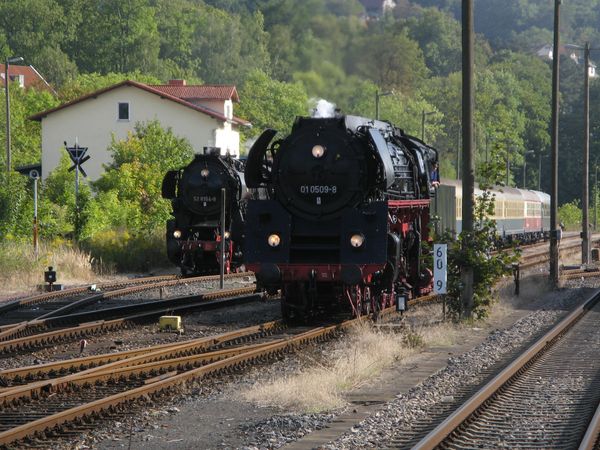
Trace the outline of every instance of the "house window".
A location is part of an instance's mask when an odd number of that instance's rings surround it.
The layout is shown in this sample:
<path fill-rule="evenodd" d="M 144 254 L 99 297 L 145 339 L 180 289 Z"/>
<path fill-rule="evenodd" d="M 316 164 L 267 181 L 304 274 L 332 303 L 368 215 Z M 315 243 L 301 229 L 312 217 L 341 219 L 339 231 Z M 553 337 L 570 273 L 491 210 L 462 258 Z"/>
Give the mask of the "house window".
<path fill-rule="evenodd" d="M 127 102 L 119 102 L 118 105 L 118 120 L 128 121 L 130 118 L 129 103 Z"/>

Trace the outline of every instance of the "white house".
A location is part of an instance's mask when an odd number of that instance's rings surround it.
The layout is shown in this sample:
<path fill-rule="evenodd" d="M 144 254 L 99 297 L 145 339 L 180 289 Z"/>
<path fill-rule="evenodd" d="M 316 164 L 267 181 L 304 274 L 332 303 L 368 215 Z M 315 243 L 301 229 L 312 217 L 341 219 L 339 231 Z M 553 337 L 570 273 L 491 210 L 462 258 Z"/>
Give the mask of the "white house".
<path fill-rule="evenodd" d="M 239 101 L 235 86 L 187 86 L 183 80 L 172 80 L 168 85 L 152 86 L 128 80 L 91 93 L 49 110 L 34 115 L 29 119 L 41 122 L 42 134 L 42 178 L 46 177 L 59 163 L 64 152 L 64 141 L 70 146 L 77 140 L 79 145 L 88 148 L 89 161 L 83 166 L 90 180 L 97 180 L 104 171 L 103 165 L 111 163 L 111 155 L 107 150 L 114 134 L 116 139 L 125 139 L 138 122 L 158 120 L 164 128 L 170 127 L 177 136 L 187 138 L 196 152 L 201 152 L 205 146 L 220 147 L 222 154 L 229 153 L 233 156 L 239 156 L 239 126 L 250 126 L 249 122 L 233 116 L 233 102 Z"/>
<path fill-rule="evenodd" d="M 571 44 L 560 45 L 560 54 L 564 55 L 568 55 L 571 60 L 575 62 L 575 64 L 584 64 L 584 60 L 582 48 L 579 46 Z M 553 60 L 553 44 L 546 44 L 535 52 L 538 56 L 548 60 Z M 591 61 L 588 69 L 589 77 L 594 78 L 598 76 L 596 68 L 596 64 Z"/>

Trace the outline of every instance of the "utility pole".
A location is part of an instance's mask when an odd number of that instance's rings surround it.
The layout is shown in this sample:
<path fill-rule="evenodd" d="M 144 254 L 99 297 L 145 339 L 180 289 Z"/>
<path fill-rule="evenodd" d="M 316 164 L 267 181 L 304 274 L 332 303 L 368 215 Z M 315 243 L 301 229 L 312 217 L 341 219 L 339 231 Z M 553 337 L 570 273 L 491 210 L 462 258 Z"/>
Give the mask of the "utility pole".
<path fill-rule="evenodd" d="M 455 168 L 456 166 L 456 179 L 460 181 L 460 168 L 461 136 L 461 124 L 459 121 L 459 126 L 457 134 L 456 159 Z"/>
<path fill-rule="evenodd" d="M 463 154 L 462 163 L 462 188 L 463 192 L 462 215 L 462 232 L 466 234 L 466 239 L 463 240 L 463 251 L 469 246 L 472 236 L 474 221 L 474 175 L 473 152 L 473 121 L 474 99 L 473 93 L 474 39 L 474 31 L 473 0 L 462 0 L 462 127 L 462 150 Z M 465 265 L 461 269 L 461 278 L 463 289 L 461 294 L 462 314 L 463 318 L 470 318 L 473 310 L 473 268 Z"/>
<path fill-rule="evenodd" d="M 226 228 L 226 189 L 222 187 L 221 192 L 221 231 L 220 254 L 220 289 L 224 289 L 225 260 Z"/>
<path fill-rule="evenodd" d="M 428 116 L 434 114 L 434 112 L 427 112 L 424 110 L 422 110 L 421 127 L 421 139 L 424 143 L 425 141 L 425 126 L 426 116 Z"/>
<path fill-rule="evenodd" d="M 541 150 L 539 150 L 538 157 L 538 191 L 541 191 L 541 181 L 542 165 L 541 160 L 542 162 L 542 155 Z"/>
<path fill-rule="evenodd" d="M 380 91 L 376 90 L 375 95 L 375 119 L 379 121 L 380 111 L 380 97 L 388 96 L 393 94 L 394 92 L 393 91 L 380 93 L 378 92 Z"/>
<path fill-rule="evenodd" d="M 560 57 L 560 6 L 563 0 L 555 0 L 554 4 L 553 55 L 552 86 L 552 102 L 551 169 L 551 186 L 550 235 L 550 281 L 553 288 L 558 288 L 559 284 L 559 239 L 560 231 L 558 228 L 558 143 L 559 121 L 559 79 Z"/>
<path fill-rule="evenodd" d="M 582 201 L 582 264 L 588 264 L 590 260 L 589 222 L 589 136 L 590 132 L 589 115 L 589 83 L 590 49 L 589 42 L 586 42 L 584 52 L 584 132 L 583 178 Z"/>
<path fill-rule="evenodd" d="M 597 229 L 597 213 L 598 191 L 598 170 L 597 159 L 594 166 L 595 170 L 595 174 L 594 193 L 594 231 L 598 230 Z"/>
<path fill-rule="evenodd" d="M 507 143 L 506 152 L 506 186 L 509 187 L 510 185 L 510 148 L 508 144 Z"/>

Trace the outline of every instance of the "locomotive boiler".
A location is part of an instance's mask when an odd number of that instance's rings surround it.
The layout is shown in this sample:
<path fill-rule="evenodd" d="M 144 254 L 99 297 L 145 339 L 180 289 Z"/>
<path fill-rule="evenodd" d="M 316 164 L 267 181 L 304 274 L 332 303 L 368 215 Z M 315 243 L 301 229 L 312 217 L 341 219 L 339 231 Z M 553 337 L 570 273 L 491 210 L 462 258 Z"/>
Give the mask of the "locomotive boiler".
<path fill-rule="evenodd" d="M 247 268 L 255 272 L 258 284 L 269 292 L 282 291 L 282 315 L 287 319 L 304 320 L 316 313 L 329 312 L 344 307 L 355 315 L 375 312 L 411 295 L 418 295 L 431 290 L 431 272 L 420 265 L 422 242 L 428 239 L 427 230 L 430 200 L 433 190 L 430 175 L 437 160 L 437 150 L 388 123 L 355 116 L 339 116 L 332 118 L 297 118 L 289 136 L 273 141 L 276 130 L 266 130 L 250 149 L 245 170 L 246 184 L 261 198 L 248 201 L 245 231 L 244 258 Z"/>
<path fill-rule="evenodd" d="M 220 271 L 221 240 L 225 240 L 225 273 L 237 270 L 241 265 L 241 245 L 244 208 L 243 197 L 246 191 L 242 163 L 228 156 L 221 156 L 218 148 L 204 148 L 204 154 L 197 154 L 188 166 L 176 170 L 170 171 L 165 175 L 162 185 L 162 197 L 171 200 L 173 218 L 167 221 L 166 233 L 168 259 L 180 268 L 183 275 L 216 274 Z M 221 232 L 222 194 L 225 189 L 225 233 Z"/>

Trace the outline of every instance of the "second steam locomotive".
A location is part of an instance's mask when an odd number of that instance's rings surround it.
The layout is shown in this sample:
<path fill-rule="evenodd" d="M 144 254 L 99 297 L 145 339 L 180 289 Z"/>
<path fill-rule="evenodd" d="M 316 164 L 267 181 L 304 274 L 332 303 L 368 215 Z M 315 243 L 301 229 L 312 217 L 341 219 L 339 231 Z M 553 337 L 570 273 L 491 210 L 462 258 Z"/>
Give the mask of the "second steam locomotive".
<path fill-rule="evenodd" d="M 289 137 L 271 143 L 277 131 L 266 129 L 250 150 L 245 171 L 247 186 L 260 193 L 260 199 L 249 200 L 245 230 L 245 259 L 247 268 L 255 272 L 259 284 L 269 292 L 282 291 L 282 312 L 285 318 L 303 320 L 317 312 L 330 311 L 344 305 L 355 315 L 375 312 L 413 295 L 429 292 L 431 288 L 431 272 L 420 265 L 421 243 L 427 239 L 430 199 L 433 189 L 429 174 L 437 161 L 437 151 L 388 123 L 354 116 L 342 116 L 333 118 L 297 118 Z"/>
<path fill-rule="evenodd" d="M 245 191 L 243 168 L 240 162 L 228 156 L 221 156 L 218 148 L 206 147 L 203 154 L 197 154 L 189 165 L 178 170 L 169 171 L 164 177 L 162 187 L 162 197 L 171 200 L 173 218 L 167 222 L 167 254 L 172 263 L 180 267 L 183 275 L 216 274 L 220 272 L 221 241 L 225 239 L 225 273 L 237 270 L 241 264 L 241 242 L 244 207 L 243 198 Z M 225 223 L 220 222 L 223 211 L 222 192 L 225 192 L 224 212 Z"/>

